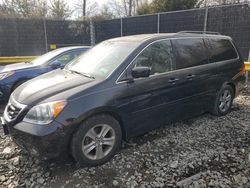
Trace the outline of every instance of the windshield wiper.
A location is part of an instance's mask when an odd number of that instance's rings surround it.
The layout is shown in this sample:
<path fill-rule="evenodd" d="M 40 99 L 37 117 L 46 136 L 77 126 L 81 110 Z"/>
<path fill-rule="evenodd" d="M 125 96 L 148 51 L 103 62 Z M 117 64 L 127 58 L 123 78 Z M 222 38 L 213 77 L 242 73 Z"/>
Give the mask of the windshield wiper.
<path fill-rule="evenodd" d="M 95 77 L 89 74 L 80 72 L 73 70 L 69 70 L 72 72 L 89 78 L 95 79 Z"/>

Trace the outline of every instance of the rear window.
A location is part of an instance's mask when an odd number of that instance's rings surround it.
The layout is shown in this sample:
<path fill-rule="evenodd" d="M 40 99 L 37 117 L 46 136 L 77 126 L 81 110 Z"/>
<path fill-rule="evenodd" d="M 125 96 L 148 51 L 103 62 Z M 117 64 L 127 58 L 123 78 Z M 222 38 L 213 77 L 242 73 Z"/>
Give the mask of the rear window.
<path fill-rule="evenodd" d="M 215 62 L 224 61 L 237 58 L 238 57 L 237 52 L 236 52 L 234 47 L 230 41 L 225 39 L 209 39 L 210 47 L 211 54 L 209 59 L 211 63 L 212 62 Z"/>
<path fill-rule="evenodd" d="M 176 68 L 179 69 L 191 67 L 201 65 L 207 64 L 208 62 L 207 49 L 204 44 L 204 42 L 202 38 L 187 38 L 185 39 L 178 39 L 172 40 L 173 46 L 174 50 L 175 48 L 176 56 Z"/>

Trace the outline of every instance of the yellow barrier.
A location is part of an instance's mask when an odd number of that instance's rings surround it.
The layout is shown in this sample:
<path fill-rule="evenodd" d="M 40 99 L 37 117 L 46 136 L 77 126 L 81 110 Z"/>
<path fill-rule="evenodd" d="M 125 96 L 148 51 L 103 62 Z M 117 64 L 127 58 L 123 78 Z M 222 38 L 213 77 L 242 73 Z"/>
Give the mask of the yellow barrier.
<path fill-rule="evenodd" d="M 250 62 L 245 62 L 245 67 L 246 71 L 250 71 Z"/>
<path fill-rule="evenodd" d="M 0 63 L 12 63 L 23 62 L 27 62 L 31 61 L 37 57 L 38 56 L 14 56 L 12 57 L 0 57 Z"/>

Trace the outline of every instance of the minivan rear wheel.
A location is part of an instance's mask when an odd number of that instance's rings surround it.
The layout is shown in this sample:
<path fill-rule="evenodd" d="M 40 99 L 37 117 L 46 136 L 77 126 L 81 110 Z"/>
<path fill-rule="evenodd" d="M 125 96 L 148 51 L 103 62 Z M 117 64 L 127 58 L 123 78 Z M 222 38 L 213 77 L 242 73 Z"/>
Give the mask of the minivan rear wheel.
<path fill-rule="evenodd" d="M 224 86 L 223 86 L 220 91 L 217 95 L 213 111 L 212 113 L 215 115 L 220 116 L 226 115 L 231 109 L 231 108 L 233 101 L 234 97 L 234 93 L 232 87 L 228 85 Z"/>
<path fill-rule="evenodd" d="M 104 115 L 97 115 L 90 118 L 83 122 L 80 126 L 78 130 L 73 136 L 71 144 L 71 152 L 73 157 L 79 165 L 84 166 L 95 166 L 100 165 L 106 162 L 112 158 L 115 154 L 121 144 L 122 135 L 120 126 L 118 121 L 111 116 L 103 114 Z"/>

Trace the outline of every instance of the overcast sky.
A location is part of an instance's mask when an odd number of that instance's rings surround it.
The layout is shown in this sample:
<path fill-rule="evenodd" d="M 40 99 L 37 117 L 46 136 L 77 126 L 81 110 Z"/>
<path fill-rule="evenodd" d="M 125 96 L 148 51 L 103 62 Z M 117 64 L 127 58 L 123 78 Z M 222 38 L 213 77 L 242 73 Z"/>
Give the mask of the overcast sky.
<path fill-rule="evenodd" d="M 78 4 L 78 3 L 83 1 L 81 0 L 65 0 L 65 1 L 69 6 L 71 10 L 75 10 L 76 4 Z M 87 0 L 87 6 L 89 2 L 91 5 L 92 3 L 97 2 L 99 6 L 100 9 L 104 4 L 111 0 Z M 72 19 L 76 18 L 76 17 L 81 15 L 81 11 L 80 13 L 79 10 L 77 11 L 73 11 L 73 14 L 71 16 Z M 51 0 L 47 0 L 48 4 L 50 4 Z M 118 0 L 114 0 L 112 1 L 116 1 Z"/>
<path fill-rule="evenodd" d="M 96 0 L 96 2 L 100 5 L 102 5 L 108 2 L 108 0 Z"/>
<path fill-rule="evenodd" d="M 80 2 L 82 2 L 82 0 L 64 0 L 69 6 L 71 10 L 75 10 L 76 5 L 77 4 Z M 98 3 L 100 9 L 104 4 L 111 0 L 87 0 L 87 5 L 89 1 L 89 3 L 96 2 Z M 77 17 L 77 14 L 79 17 L 78 13 L 79 15 L 79 11 L 75 12 L 77 11 L 74 11 L 72 15 L 72 19 L 73 18 Z M 51 2 L 51 0 L 46 0 L 48 4 L 49 6 Z M 0 0 L 0 5 L 3 1 L 4 0 Z M 112 0 L 115 1 L 121 1 L 119 0 Z"/>
<path fill-rule="evenodd" d="M 95 1 L 101 6 L 108 2 L 108 0 L 86 0 L 89 1 Z M 64 2 L 67 2 L 71 7 L 75 4 L 81 0 L 67 0 Z M 51 0 L 47 0 L 48 4 L 52 1 Z M 0 0 L 0 2 L 1 4 L 3 0 Z"/>

